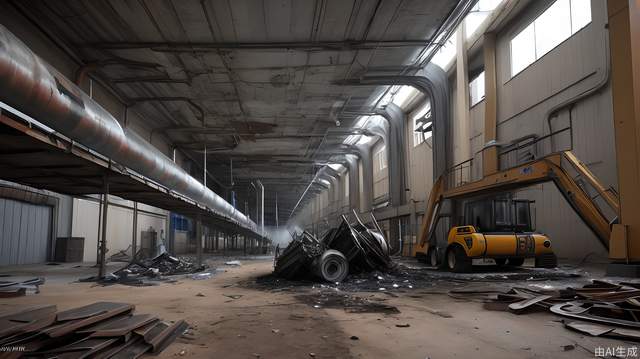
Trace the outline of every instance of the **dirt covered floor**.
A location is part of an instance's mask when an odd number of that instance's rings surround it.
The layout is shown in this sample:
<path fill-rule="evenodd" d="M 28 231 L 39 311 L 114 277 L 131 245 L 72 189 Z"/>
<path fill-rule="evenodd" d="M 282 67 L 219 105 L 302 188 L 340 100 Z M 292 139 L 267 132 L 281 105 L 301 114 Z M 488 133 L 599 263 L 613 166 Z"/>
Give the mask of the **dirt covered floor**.
<path fill-rule="evenodd" d="M 95 268 L 68 264 L 9 267 L 0 267 L 0 273 L 14 279 L 42 275 L 47 279 L 39 294 L 30 294 L 25 297 L 0 299 L 0 311 L 35 304 L 55 304 L 62 310 L 101 301 L 116 301 L 136 304 L 136 312 L 153 314 L 165 320 L 185 319 L 191 326 L 190 330 L 161 353 L 160 358 L 188 357 L 193 358 L 453 358 L 593 358 L 597 347 L 633 347 L 639 344 L 595 337 L 586 337 L 563 327 L 560 317 L 543 311 L 520 315 L 490 307 L 476 301 L 452 298 L 446 294 L 452 289 L 483 289 L 522 286 L 533 288 L 560 288 L 584 284 L 601 273 L 598 269 L 587 271 L 566 267 L 561 270 L 512 269 L 504 272 L 488 266 L 473 274 L 455 274 L 435 271 L 409 259 L 400 261 L 396 273 L 372 273 L 351 277 L 341 285 L 283 281 L 271 276 L 272 258 L 239 258 L 241 265 L 224 265 L 230 259 L 220 258 L 209 260 L 211 277 L 197 280 L 188 275 L 173 276 L 174 281 L 151 286 L 137 287 L 121 285 L 101 286 L 91 283 L 79 283 L 76 279 L 95 274 Z M 122 263 L 112 263 L 108 269 L 116 270 Z"/>

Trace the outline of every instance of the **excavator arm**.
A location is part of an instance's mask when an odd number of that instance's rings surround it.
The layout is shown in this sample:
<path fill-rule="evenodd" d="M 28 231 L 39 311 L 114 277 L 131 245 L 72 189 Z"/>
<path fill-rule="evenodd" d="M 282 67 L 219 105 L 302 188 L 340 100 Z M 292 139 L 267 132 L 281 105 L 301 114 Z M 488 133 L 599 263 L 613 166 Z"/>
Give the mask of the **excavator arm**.
<path fill-rule="evenodd" d="M 567 151 L 547 156 L 543 158 L 506 170 L 489 175 L 480 180 L 449 189 L 445 189 L 446 175 L 440 177 L 433 186 L 427 204 L 424 217 L 419 234 L 419 240 L 415 255 L 426 254 L 428 250 L 428 241 L 436 224 L 436 218 L 435 213 L 441 201 L 445 199 L 455 199 L 479 195 L 515 190 L 544 182 L 554 182 L 557 187 L 574 210 L 589 228 L 593 231 L 604 246 L 608 248 L 611 226 L 608 220 L 594 200 L 597 197 L 601 197 L 614 213 L 619 214 L 619 199 L 615 192 L 604 187 L 589 170 L 586 165 L 578 160 L 572 152 Z M 563 166 L 564 161 L 596 191 L 597 195 L 593 198 L 582 188 Z"/>

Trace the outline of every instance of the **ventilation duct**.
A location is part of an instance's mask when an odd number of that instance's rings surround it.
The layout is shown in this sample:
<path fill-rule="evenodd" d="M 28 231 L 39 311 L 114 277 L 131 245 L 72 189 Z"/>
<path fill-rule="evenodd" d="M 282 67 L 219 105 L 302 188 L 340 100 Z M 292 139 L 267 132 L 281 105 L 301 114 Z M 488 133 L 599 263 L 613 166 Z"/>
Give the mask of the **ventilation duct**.
<path fill-rule="evenodd" d="M 229 221 L 257 233 L 256 224 L 222 198 L 204 186 L 154 147 L 134 133 L 123 128 L 111 114 L 90 98 L 78 87 L 36 55 L 23 43 L 2 25 L 0 25 L 0 100 L 35 118 L 45 125 L 115 161 L 204 206 Z"/>

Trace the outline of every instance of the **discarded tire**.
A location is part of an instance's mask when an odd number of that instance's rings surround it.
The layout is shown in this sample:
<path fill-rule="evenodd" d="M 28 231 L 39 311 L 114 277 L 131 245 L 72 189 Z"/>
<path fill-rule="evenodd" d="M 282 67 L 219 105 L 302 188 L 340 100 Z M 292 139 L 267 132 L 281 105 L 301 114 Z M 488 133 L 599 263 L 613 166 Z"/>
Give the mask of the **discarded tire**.
<path fill-rule="evenodd" d="M 347 258 L 340 252 L 336 250 L 327 250 L 318 258 L 314 264 L 315 274 L 324 280 L 330 282 L 340 282 L 345 279 L 349 272 L 349 264 Z"/>

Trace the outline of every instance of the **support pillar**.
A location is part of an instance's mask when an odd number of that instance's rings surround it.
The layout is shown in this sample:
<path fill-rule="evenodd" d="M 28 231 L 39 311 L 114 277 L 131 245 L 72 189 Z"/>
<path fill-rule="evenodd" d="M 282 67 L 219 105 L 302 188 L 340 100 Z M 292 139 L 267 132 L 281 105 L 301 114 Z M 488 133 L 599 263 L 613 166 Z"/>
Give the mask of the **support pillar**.
<path fill-rule="evenodd" d="M 134 201 L 133 214 L 132 236 L 132 254 L 131 256 L 134 261 L 136 260 L 137 248 L 137 235 L 138 229 L 137 231 L 138 223 L 138 203 Z"/>
<path fill-rule="evenodd" d="M 202 223 L 200 218 L 198 218 L 196 222 L 196 253 L 197 265 L 200 266 L 202 265 L 202 242 L 203 234 Z"/>
<path fill-rule="evenodd" d="M 496 38 L 495 33 L 485 33 L 483 45 L 484 53 L 485 75 L 485 104 L 484 127 L 484 136 L 485 146 L 482 153 L 482 168 L 484 177 L 497 172 L 499 168 L 496 142 L 497 138 L 497 92 L 496 61 Z"/>
<path fill-rule="evenodd" d="M 454 157 L 453 162 L 456 164 L 467 160 L 471 157 L 469 113 L 469 81 L 468 76 L 466 34 L 463 21 L 456 32 L 457 39 L 456 60 L 456 97 L 455 101 L 456 109 L 456 117 L 452 123 L 454 138 Z M 462 178 L 463 181 L 468 182 L 471 180 L 470 176 L 467 178 Z M 462 177 L 471 173 L 462 173 Z"/>
<path fill-rule="evenodd" d="M 103 278 L 105 274 L 106 270 L 106 243 L 108 210 L 109 194 L 109 186 L 108 177 L 105 175 L 103 178 L 103 198 L 101 214 L 102 214 L 102 225 L 101 236 L 99 244 L 99 270 L 98 277 Z"/>
<path fill-rule="evenodd" d="M 609 274 L 640 276 L 640 204 L 640 190 L 638 186 L 640 182 L 640 3 L 635 0 L 610 0 L 606 3 L 608 8 L 611 63 L 611 79 L 614 123 L 620 204 L 619 223 L 613 224 L 609 246 L 609 257 L 619 264 L 612 264 L 608 269 Z"/>

